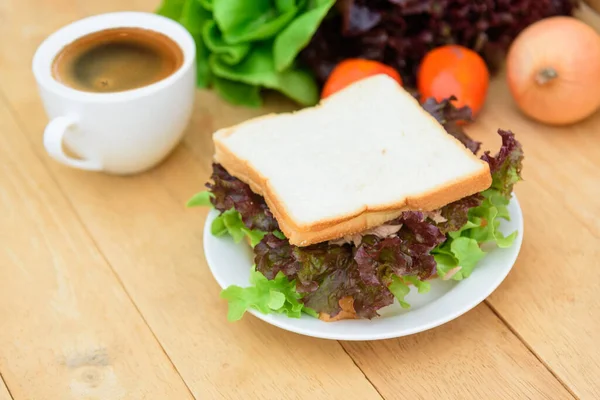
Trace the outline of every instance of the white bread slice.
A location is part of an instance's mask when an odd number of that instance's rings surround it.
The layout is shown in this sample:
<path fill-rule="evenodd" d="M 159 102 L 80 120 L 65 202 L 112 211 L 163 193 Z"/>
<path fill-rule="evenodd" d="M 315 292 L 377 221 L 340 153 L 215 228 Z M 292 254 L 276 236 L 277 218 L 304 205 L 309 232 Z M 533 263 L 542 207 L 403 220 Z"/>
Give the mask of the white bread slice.
<path fill-rule="evenodd" d="M 480 160 L 448 133 L 414 98 L 392 79 L 385 75 L 378 75 L 358 82 L 322 101 L 320 105 L 291 113 L 263 116 L 216 132 L 213 137 L 216 149 L 215 158 L 228 172 L 251 186 L 252 190 L 263 196 L 283 232 L 292 244 L 302 246 L 335 239 L 380 225 L 407 210 L 430 211 L 488 188 L 492 182 L 488 164 Z"/>

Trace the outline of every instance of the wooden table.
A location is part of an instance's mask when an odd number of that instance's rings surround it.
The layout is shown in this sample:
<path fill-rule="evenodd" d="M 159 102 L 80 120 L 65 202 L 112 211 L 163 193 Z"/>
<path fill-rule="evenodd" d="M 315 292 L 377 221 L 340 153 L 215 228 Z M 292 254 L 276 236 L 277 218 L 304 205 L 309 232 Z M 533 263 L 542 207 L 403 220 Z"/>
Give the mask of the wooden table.
<path fill-rule="evenodd" d="M 43 150 L 41 136 L 46 120 L 30 69 L 31 55 L 42 40 L 60 26 L 87 15 L 116 10 L 154 10 L 154 0 L 4 0 L 0 2 L 0 336 L 0 399 L 325 399 L 600 399 L 600 115 L 569 128 L 551 128 L 524 119 L 515 109 L 501 76 L 493 82 L 485 111 L 469 132 L 492 150 L 500 144 L 494 132 L 499 127 L 515 130 L 526 151 L 525 181 L 516 187 L 525 215 L 524 244 L 516 266 L 494 295 L 466 315 L 432 331 L 394 340 L 349 343 L 314 339 L 279 330 L 249 315 L 236 324 L 226 322 L 226 304 L 218 298 L 219 290 L 206 265 L 202 248 L 202 229 L 206 210 L 186 210 L 183 203 L 204 184 L 208 176 L 212 151 L 210 135 L 214 130 L 266 111 L 230 107 L 209 92 L 199 92 L 194 117 L 183 143 L 162 166 L 136 177 L 117 177 L 71 170 L 52 161 Z M 290 107 L 272 102 L 270 110 Z"/>

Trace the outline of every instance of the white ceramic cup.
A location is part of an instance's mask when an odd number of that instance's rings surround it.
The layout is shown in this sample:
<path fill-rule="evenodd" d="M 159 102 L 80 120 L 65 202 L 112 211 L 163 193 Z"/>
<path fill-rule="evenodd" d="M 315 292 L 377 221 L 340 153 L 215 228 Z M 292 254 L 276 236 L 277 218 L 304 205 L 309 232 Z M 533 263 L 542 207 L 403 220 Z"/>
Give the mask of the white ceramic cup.
<path fill-rule="evenodd" d="M 150 13 L 128 12 L 119 12 L 94 16 L 80 20 L 64 27 L 51 35 L 40 46 L 33 57 L 33 70 L 45 109 L 50 119 L 44 133 L 44 145 L 49 154 L 59 162 L 75 168 L 119 174 L 130 174 L 147 170 L 162 161 L 179 142 L 191 116 L 195 95 L 196 72 L 195 61 L 195 44 L 192 37 L 181 25 L 167 18 Z M 182 66 L 167 78 L 142 88 L 113 93 L 94 93 L 79 91 L 62 84 L 53 78 L 51 68 L 54 58 L 64 47 L 80 37 L 103 30 L 122 27 L 131 27 L 148 29 L 164 34 L 173 40 L 183 50 L 184 60 Z M 64 152 L 65 145 L 80 157 L 74 158 Z"/>

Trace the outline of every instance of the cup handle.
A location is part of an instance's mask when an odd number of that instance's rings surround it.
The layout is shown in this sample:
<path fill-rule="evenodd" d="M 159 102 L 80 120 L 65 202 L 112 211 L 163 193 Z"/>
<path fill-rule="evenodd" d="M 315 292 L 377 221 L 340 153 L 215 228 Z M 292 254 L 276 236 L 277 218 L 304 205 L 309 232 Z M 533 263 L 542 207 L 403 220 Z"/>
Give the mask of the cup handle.
<path fill-rule="evenodd" d="M 82 160 L 73 158 L 69 156 L 64 152 L 63 147 L 64 136 L 70 127 L 75 126 L 77 122 L 74 117 L 66 116 L 60 116 L 51 120 L 46 127 L 44 133 L 44 146 L 51 157 L 60 162 L 68 166 L 84 170 L 95 171 L 102 171 L 102 165 L 99 161 L 89 160 Z"/>

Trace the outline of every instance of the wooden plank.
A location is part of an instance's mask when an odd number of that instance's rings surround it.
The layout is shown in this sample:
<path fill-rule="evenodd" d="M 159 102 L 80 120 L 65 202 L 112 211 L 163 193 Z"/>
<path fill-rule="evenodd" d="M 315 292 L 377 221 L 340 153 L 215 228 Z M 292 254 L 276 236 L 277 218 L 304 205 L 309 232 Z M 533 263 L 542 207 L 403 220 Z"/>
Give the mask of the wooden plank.
<path fill-rule="evenodd" d="M 600 302 L 594 282 L 600 281 L 600 271 L 597 267 L 600 256 L 600 186 L 598 182 L 600 175 L 600 113 L 577 125 L 561 128 L 541 125 L 524 118 L 515 108 L 501 76 L 492 86 L 493 100 L 483 114 L 481 123 L 471 127 L 472 134 L 488 143 L 490 148 L 498 144 L 492 133 L 499 127 L 509 128 L 517 133 L 524 146 L 526 157 L 524 172 L 525 181 L 518 185 L 517 190 L 525 218 L 525 234 L 523 247 L 516 266 L 503 285 L 489 299 L 489 303 L 529 346 L 578 397 L 585 398 L 600 398 L 600 349 L 596 342 L 596 332 L 600 331 Z"/>
<path fill-rule="evenodd" d="M 127 398 L 191 398 L 186 387 L 109 267 L 84 229 L 54 180 L 47 172 L 7 111 L 5 103 L 0 99 L 0 206 L 3 211 L 0 215 L 0 349 L 0 370 L 16 399 L 47 398 L 65 399 L 98 398 L 122 399 Z"/>
<path fill-rule="evenodd" d="M 205 210 L 186 211 L 174 205 L 182 205 L 192 191 L 188 188 L 203 184 L 206 172 L 186 148 L 182 147 L 161 168 L 134 179 L 97 176 L 65 170 L 61 172 L 80 176 L 78 183 L 69 186 L 70 178 L 66 187 L 82 217 L 89 225 L 95 238 L 109 259 L 116 268 L 128 289 L 188 384 L 194 392 L 199 385 L 208 391 L 207 383 L 197 377 L 208 373 L 211 382 L 226 382 L 247 369 L 252 360 L 264 360 L 267 365 L 254 365 L 272 382 L 289 378 L 294 368 L 309 368 L 318 375 L 326 374 L 330 377 L 316 386 L 325 387 L 324 397 L 345 396 L 352 398 L 369 398 L 356 384 L 363 380 L 352 364 L 343 359 L 334 343 L 306 338 L 278 330 L 252 318 L 237 324 L 229 324 L 224 321 L 225 306 L 218 298 L 217 289 L 201 256 L 201 226 Z M 522 386 L 529 386 L 542 392 L 542 382 L 566 397 L 566 392 L 538 362 L 537 367 L 516 383 L 509 378 L 522 373 L 520 367 L 507 365 L 503 369 L 495 371 L 506 383 L 508 392 L 526 394 Z M 220 359 L 199 361 L 196 352 L 184 350 L 198 347 L 196 336 L 202 336 L 215 352 L 215 327 L 224 342 L 228 342 L 227 364 L 240 366 L 231 375 L 226 371 L 217 371 Z M 508 343 L 517 347 L 509 352 L 508 345 L 489 351 L 482 352 L 479 358 L 489 364 L 499 357 L 507 359 L 512 357 L 527 366 L 538 361 L 509 333 L 503 332 L 511 339 Z M 486 346 L 485 337 L 493 336 L 497 326 L 491 326 L 492 332 L 468 336 L 447 351 L 448 357 L 452 358 Z M 254 375 L 250 381 L 219 388 L 219 395 L 236 398 L 250 385 L 262 395 L 275 389 L 265 385 L 260 377 Z M 414 385 L 421 396 L 428 396 L 428 375 L 416 373 L 413 380 L 400 379 L 402 385 Z M 463 385 L 474 386 L 478 384 L 479 363 L 464 364 Z M 290 347 L 309 364 L 297 366 L 298 361 L 284 353 Z M 372 370 L 364 369 L 371 381 L 386 370 L 381 366 Z M 503 326 L 487 307 L 483 306 L 482 313 L 497 325 Z M 120 269 L 117 257 L 130 257 L 128 268 Z M 118 198 L 121 208 L 114 212 L 115 205 L 101 198 Z M 260 346 L 256 343 L 260 336 L 276 348 Z M 157 188 L 148 189 L 157 182 L 167 188 L 168 194 L 164 194 Z M 460 329 L 469 331 L 469 321 L 458 320 Z M 127 237 L 134 236 L 144 244 L 127 244 Z M 166 315 L 165 307 L 177 310 L 182 316 Z M 141 286 L 138 282 L 141 275 L 161 278 L 145 280 Z M 280 371 L 275 371 L 267 366 L 278 362 Z M 127 216 L 129 209 L 137 206 L 136 215 Z M 385 349 L 385 344 L 374 343 L 367 345 Z M 336 381 L 345 382 L 348 390 L 343 390 Z M 341 371 L 332 367 L 341 363 L 346 365 Z M 353 383 L 347 382 L 340 374 L 352 377 Z M 429 339 L 432 344 L 445 332 Z M 363 351 L 367 359 L 372 356 L 372 351 Z M 120 224 L 115 225 L 116 218 L 110 214 L 119 215 Z M 94 202 L 98 203 L 93 209 L 85 210 Z M 321 393 L 316 392 L 310 395 L 319 399 Z M 279 396 L 290 395 L 286 388 Z M 356 358 L 360 350 L 350 353 Z M 187 286 L 192 286 L 193 293 L 189 293 Z M 126 226 L 140 224 L 136 229 Z M 137 272 L 133 265 L 141 264 Z M 211 285 L 198 286 L 203 281 Z M 149 232 L 140 237 L 140 231 Z M 201 352 L 210 353 L 203 347 Z M 378 388 L 383 394 L 384 386 Z M 200 306 L 204 314 L 199 315 Z M 314 376 L 310 385 L 314 387 Z M 181 237 L 188 235 L 192 240 Z M 175 336 L 178 343 L 172 343 Z M 307 390 L 303 387 L 294 390 Z"/>
<path fill-rule="evenodd" d="M 195 117 L 184 146 L 159 169 L 137 178 L 116 178 L 70 171 L 51 163 L 52 171 L 107 255 L 170 355 L 195 393 L 236 397 L 245 389 L 256 389 L 255 396 L 261 396 L 277 384 L 282 397 L 291 393 L 301 393 L 308 397 L 347 396 L 354 398 L 366 398 L 378 396 L 336 345 L 283 332 L 250 318 L 237 325 L 223 323 L 224 308 L 217 295 L 218 291 L 204 264 L 201 246 L 202 212 L 191 213 L 177 207 L 206 179 L 211 149 L 209 133 L 219 126 L 249 116 L 252 111 L 230 107 L 214 101 L 214 95 L 201 93 Z M 508 321 L 551 368 L 558 368 L 561 379 L 585 393 L 592 393 L 596 381 L 572 376 L 587 367 L 590 375 L 598 376 L 598 351 L 584 336 L 598 329 L 597 307 L 588 311 L 592 321 L 582 330 L 569 329 L 569 312 L 574 310 L 573 304 L 552 298 L 562 289 L 555 275 L 545 270 L 530 273 L 530 279 L 515 278 L 523 263 L 519 262 L 516 269 L 491 301 Z M 43 153 L 39 140 L 44 121 L 27 63 L 36 44 L 51 30 L 74 17 L 78 9 L 70 1 L 62 0 L 61 7 L 13 1 L 2 3 L 11 4 L 11 17 L 0 24 L 0 33 L 23 37 L 18 48 L 0 42 L 3 59 L 0 68 L 0 83 L 10 95 L 10 100 L 32 139 L 38 152 Z M 533 125 L 541 137 L 526 143 L 529 159 L 530 147 L 544 166 L 558 154 L 569 160 L 550 172 L 562 177 L 562 186 L 571 182 L 569 165 L 573 157 L 582 157 L 574 171 L 579 172 L 583 163 L 592 164 L 597 153 L 593 146 L 587 147 L 586 131 L 598 126 L 596 121 L 582 127 L 578 139 L 586 151 L 570 143 L 553 143 L 555 135 L 545 136 L 543 127 Z M 488 107 L 473 132 L 488 139 L 490 130 L 513 122 L 509 104 L 504 96 L 499 107 Z M 577 196 L 594 197 L 594 190 L 579 188 L 566 203 L 579 223 L 568 228 L 596 230 L 597 223 L 587 216 L 598 215 L 591 201 L 582 208 Z M 528 393 L 522 385 L 537 386 L 549 377 L 538 366 L 525 376 L 526 384 L 514 383 L 505 392 Z M 477 341 L 452 347 L 450 358 L 478 349 L 482 342 L 501 339 L 488 330 Z M 487 350 L 483 365 L 465 362 L 471 369 L 463 374 L 467 385 L 478 384 L 479 371 L 496 358 Z M 401 382 L 412 387 L 421 385 L 423 393 L 427 392 L 429 364 L 421 364 L 417 374 Z M 508 351 L 503 343 L 502 361 L 518 354 L 518 359 L 530 360 L 521 346 Z M 495 104 L 505 94 L 495 82 L 489 104 Z M 549 254 L 546 263 L 552 253 L 534 234 L 525 238 Z M 533 190 L 523 194 L 531 197 L 528 213 L 537 213 Z M 99 12 L 111 2 L 93 4 L 85 13 Z M 519 377 L 520 368 L 510 365 L 511 370 L 501 377 Z M 404 343 L 407 338 L 368 345 L 381 346 Z M 549 216 L 543 213 L 539 219 L 527 220 L 527 230 L 539 222 Z M 494 321 L 489 329 L 494 330 L 498 321 L 483 307 L 485 318 Z M 539 278 L 547 272 L 546 286 L 537 291 Z M 307 376 L 308 384 L 299 383 L 289 375 Z M 383 367 L 368 372 L 375 383 L 373 374 L 387 374 Z M 142 0 L 134 6 L 149 9 L 154 5 Z M 552 203 L 548 213 L 560 213 L 561 209 Z M 514 284 L 521 285 L 518 291 L 504 289 Z M 579 268 L 579 276 L 590 264 L 584 262 Z M 589 299 L 586 292 L 579 301 L 584 305 Z M 576 312 L 577 324 L 582 322 L 580 309 Z M 512 294 L 499 302 L 501 292 Z M 470 314 L 453 323 L 461 325 Z M 265 338 L 271 347 L 262 349 Z M 417 341 L 430 334 L 414 336 Z M 548 142 L 553 152 L 546 154 Z M 297 359 L 280 365 L 287 358 Z M 574 348 L 579 352 L 564 355 Z M 130 3 L 122 2 L 120 7 L 128 7 Z M 448 330 L 449 325 L 433 332 Z M 399 391 L 390 398 L 402 396 Z M 578 244 L 570 238 L 569 244 Z"/>
<path fill-rule="evenodd" d="M 349 342 L 342 344 L 385 399 L 471 399 L 476 400 L 489 398 L 500 399 L 573 399 L 571 395 L 483 303 L 462 317 L 444 326 L 421 334 L 395 340 L 387 340 L 379 342 Z"/>
<path fill-rule="evenodd" d="M 45 8 L 43 19 L 32 15 L 35 5 L 12 1 L 11 21 L 2 27 L 4 33 L 19 36 L 24 40 L 16 51 L 23 56 L 23 60 L 15 58 L 1 64 L 0 75 L 12 77 L 0 80 L 0 85 L 6 85 L 17 114 L 22 116 L 35 149 L 45 160 L 111 264 L 115 269 L 157 336 L 198 398 L 258 398 L 315 398 L 375 399 L 380 397 L 339 344 L 329 341 L 318 341 L 281 331 L 251 317 L 237 324 L 227 323 L 225 304 L 219 298 L 219 289 L 204 264 L 201 230 L 204 213 L 191 213 L 183 207 L 184 200 L 177 199 L 155 178 L 156 172 L 132 178 L 122 178 L 68 170 L 45 157 L 39 134 L 46 121 L 30 76 L 19 71 L 37 44 L 35 38 L 23 36 L 21 27 L 31 25 L 34 18 L 36 33 L 47 35 L 67 18 L 54 8 Z M 208 174 L 181 149 L 181 157 L 172 157 L 169 162 L 174 168 L 170 179 L 183 183 L 191 193 L 199 187 Z M 13 91 L 13 78 L 24 84 L 20 91 Z M 3 53 L 6 45 L 0 44 Z M 93 13 L 87 8 L 83 13 Z"/>
<path fill-rule="evenodd" d="M 8 390 L 5 385 L 4 381 L 3 381 L 1 375 L 0 377 L 0 400 L 13 400 Z"/>
<path fill-rule="evenodd" d="M 194 213 L 183 208 L 183 200 L 176 200 L 155 176 L 156 172 L 133 178 L 122 178 L 71 171 L 52 163 L 51 168 L 101 249 L 122 280 L 125 286 L 193 393 L 199 398 L 297 398 L 299 392 L 305 398 L 323 399 L 336 398 L 363 399 L 379 398 L 377 393 L 337 342 L 311 339 L 282 331 L 252 317 L 235 324 L 226 322 L 226 305 L 219 297 L 219 288 L 205 265 L 202 247 L 202 223 L 206 212 Z M 193 159 L 185 155 L 184 148 L 167 162 L 172 169 L 170 175 L 190 188 L 200 185 L 203 174 Z"/>

